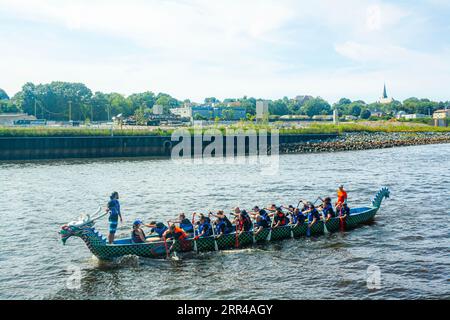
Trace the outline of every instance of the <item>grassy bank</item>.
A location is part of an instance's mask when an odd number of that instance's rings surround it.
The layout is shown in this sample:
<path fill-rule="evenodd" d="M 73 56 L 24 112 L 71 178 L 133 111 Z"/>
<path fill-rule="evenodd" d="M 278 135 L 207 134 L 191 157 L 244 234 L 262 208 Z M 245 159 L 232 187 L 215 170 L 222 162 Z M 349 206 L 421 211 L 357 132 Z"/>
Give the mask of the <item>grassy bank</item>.
<path fill-rule="evenodd" d="M 436 127 L 411 123 L 387 122 L 367 122 L 365 123 L 343 123 L 338 125 L 330 124 L 322 124 L 314 123 L 302 128 L 297 127 L 293 128 L 280 128 L 280 134 L 326 134 L 358 132 L 408 132 L 412 133 L 417 132 L 450 132 L 450 127 Z M 0 127 L 0 137 L 67 137 L 90 136 L 111 136 L 111 129 L 80 128 L 61 128 L 39 127 L 28 128 Z M 117 128 L 113 130 L 113 136 L 169 136 L 173 133 L 173 129 L 120 129 Z M 270 130 L 274 127 L 263 125 L 257 125 L 249 123 L 240 123 L 227 128 L 234 129 L 239 129 Z M 228 129 L 222 125 L 217 127 L 202 128 L 205 130 L 214 128 L 224 132 Z M 193 129 L 188 129 L 192 133 Z"/>

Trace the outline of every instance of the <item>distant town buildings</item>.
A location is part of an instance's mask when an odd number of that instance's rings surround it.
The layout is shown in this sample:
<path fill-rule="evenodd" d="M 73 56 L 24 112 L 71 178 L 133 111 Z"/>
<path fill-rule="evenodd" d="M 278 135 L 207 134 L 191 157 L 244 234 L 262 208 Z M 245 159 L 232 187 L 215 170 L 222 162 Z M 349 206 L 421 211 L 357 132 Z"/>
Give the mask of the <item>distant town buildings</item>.
<path fill-rule="evenodd" d="M 395 100 L 391 97 L 388 97 L 387 92 L 386 85 L 384 85 L 383 93 L 382 96 L 378 102 L 381 104 L 389 104 L 393 102 Z"/>
<path fill-rule="evenodd" d="M 182 118 L 188 118 L 192 121 L 205 119 L 206 120 L 210 120 L 218 118 L 224 120 L 232 120 L 236 121 L 239 120 L 246 119 L 246 108 L 240 107 L 217 107 L 207 105 L 209 106 L 189 106 L 181 108 L 175 108 L 170 110 L 172 114 L 178 115 Z"/>
<path fill-rule="evenodd" d="M 442 109 L 434 112 L 433 117 L 435 126 L 442 127 L 447 127 L 450 117 L 450 109 Z"/>

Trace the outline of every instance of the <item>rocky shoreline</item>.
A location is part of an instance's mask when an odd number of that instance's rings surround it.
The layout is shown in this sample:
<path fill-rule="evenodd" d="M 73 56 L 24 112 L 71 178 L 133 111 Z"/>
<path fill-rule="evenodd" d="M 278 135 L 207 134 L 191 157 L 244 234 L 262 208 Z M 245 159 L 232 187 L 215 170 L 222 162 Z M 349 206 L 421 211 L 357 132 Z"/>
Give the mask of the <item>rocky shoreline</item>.
<path fill-rule="evenodd" d="M 365 133 L 345 133 L 335 139 L 330 139 L 323 141 L 301 143 L 285 144 L 280 145 L 280 153 L 307 153 L 326 152 L 349 151 L 375 149 L 390 148 L 395 147 L 421 145 L 450 143 L 450 133 L 446 132 L 442 133 L 371 133 L 363 132 Z"/>

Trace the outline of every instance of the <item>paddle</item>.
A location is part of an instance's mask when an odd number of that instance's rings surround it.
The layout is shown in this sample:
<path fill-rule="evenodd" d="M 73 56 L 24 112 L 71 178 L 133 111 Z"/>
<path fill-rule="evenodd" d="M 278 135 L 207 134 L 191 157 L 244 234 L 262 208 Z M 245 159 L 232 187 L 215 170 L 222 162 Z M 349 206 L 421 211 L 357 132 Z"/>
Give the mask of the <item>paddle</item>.
<path fill-rule="evenodd" d="M 195 217 L 196 213 L 194 211 L 192 219 L 193 231 L 193 240 L 192 240 L 194 244 L 194 249 L 193 247 L 194 252 L 198 253 L 197 243 L 195 239 L 196 235 L 195 221 Z"/>
<path fill-rule="evenodd" d="M 323 210 L 322 209 L 322 213 L 324 228 L 324 233 L 327 234 L 329 233 L 329 229 L 328 231 L 326 224 L 327 220 L 327 218 Z M 317 199 L 322 201 L 322 203 L 324 203 L 324 200 L 320 197 Z"/>
<path fill-rule="evenodd" d="M 211 226 L 214 239 L 214 243 L 215 251 L 218 251 L 219 250 L 218 245 L 216 240 L 216 236 L 215 229 L 211 222 L 211 218 L 210 220 L 210 226 Z M 211 217 L 211 211 L 209 214 L 209 217 Z"/>
<path fill-rule="evenodd" d="M 165 235 L 164 234 L 163 239 L 164 243 L 166 252 L 166 258 L 169 259 L 169 252 L 167 243 L 166 239 L 167 240 Z"/>
<path fill-rule="evenodd" d="M 345 231 L 344 220 L 344 218 L 342 216 L 342 206 L 341 204 L 339 217 L 340 221 L 340 231 L 343 232 Z"/>
<path fill-rule="evenodd" d="M 239 248 L 239 241 L 238 226 L 238 217 L 235 223 L 236 227 L 235 236 L 235 247 L 238 248 Z"/>

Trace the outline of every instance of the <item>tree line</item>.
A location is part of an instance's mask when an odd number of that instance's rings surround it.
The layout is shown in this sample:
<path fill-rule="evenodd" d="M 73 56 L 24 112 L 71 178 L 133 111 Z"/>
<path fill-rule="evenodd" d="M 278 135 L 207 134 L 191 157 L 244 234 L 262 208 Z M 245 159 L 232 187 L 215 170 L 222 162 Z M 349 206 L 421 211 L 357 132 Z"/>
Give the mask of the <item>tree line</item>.
<path fill-rule="evenodd" d="M 7 113 L 21 112 L 36 116 L 41 119 L 60 121 L 74 120 L 79 121 L 108 121 L 114 116 L 121 114 L 125 117 L 134 116 L 138 119 L 143 119 L 149 115 L 155 105 L 162 105 L 165 113 L 169 113 L 171 108 L 178 108 L 191 101 L 187 100 L 179 100 L 166 93 L 156 94 L 150 91 L 125 96 L 119 93 L 92 92 L 87 86 L 81 83 L 54 82 L 47 84 L 40 84 L 26 83 L 20 91 L 10 98 L 4 90 L 0 89 L 0 112 Z M 334 108 L 338 110 L 340 116 L 350 115 L 368 119 L 373 111 L 384 112 L 387 116 L 391 116 L 400 110 L 409 113 L 431 114 L 438 109 L 450 106 L 450 102 L 436 102 L 428 99 L 410 98 L 403 101 L 394 101 L 389 104 L 371 103 L 369 104 L 361 100 L 353 101 L 344 97 L 332 105 L 321 97 L 301 96 L 293 99 L 287 97 L 269 101 L 269 113 L 275 117 L 286 115 L 303 115 L 311 117 L 318 115 L 332 115 Z M 249 119 L 256 114 L 256 103 L 261 100 L 251 97 L 231 98 L 221 101 L 214 97 L 209 97 L 204 100 L 204 104 L 213 104 L 217 106 L 239 106 L 245 108 Z"/>

